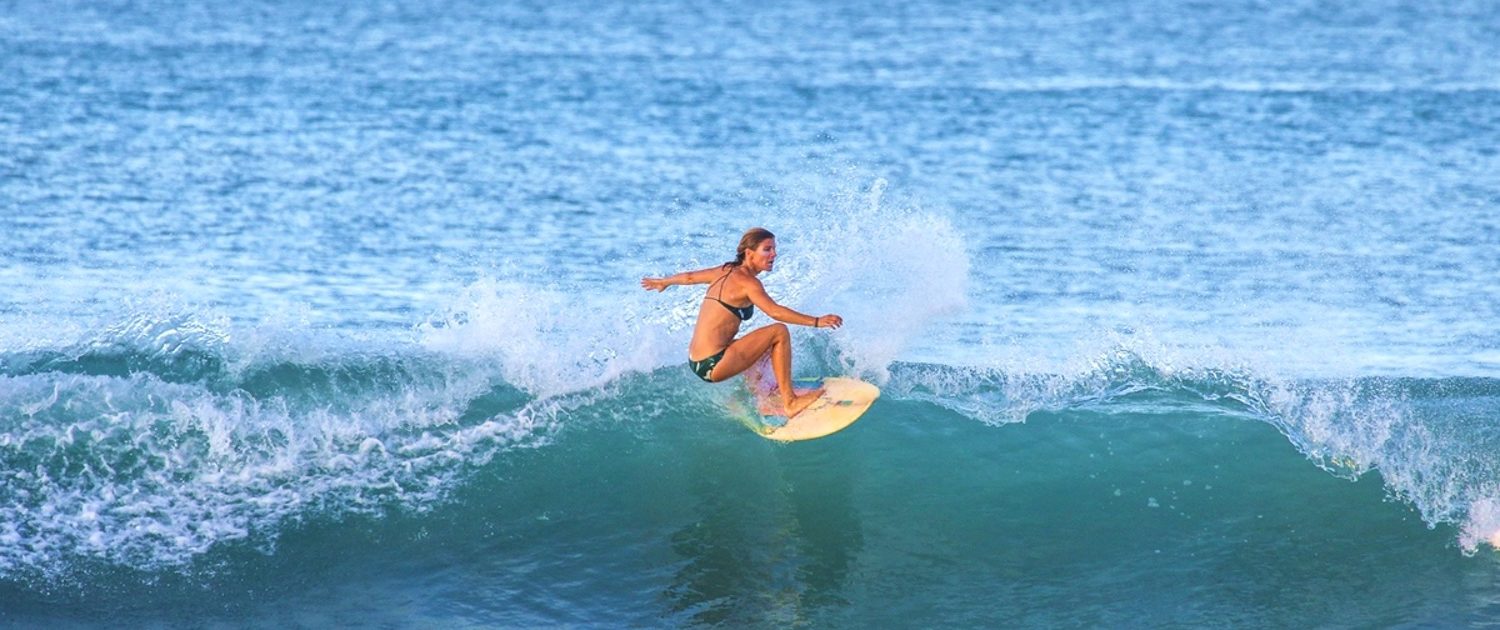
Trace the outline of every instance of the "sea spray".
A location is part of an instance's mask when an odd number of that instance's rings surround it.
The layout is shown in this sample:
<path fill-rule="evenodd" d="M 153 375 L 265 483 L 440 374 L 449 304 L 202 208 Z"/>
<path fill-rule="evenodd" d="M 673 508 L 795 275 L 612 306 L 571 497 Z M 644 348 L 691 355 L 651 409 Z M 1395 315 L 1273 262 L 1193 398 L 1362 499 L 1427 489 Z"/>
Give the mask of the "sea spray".
<path fill-rule="evenodd" d="M 778 235 L 779 256 L 776 269 L 759 277 L 775 301 L 813 316 L 831 312 L 844 316 L 845 326 L 837 331 L 794 331 L 799 353 L 794 363 L 800 375 L 841 374 L 884 380 L 892 363 L 943 316 L 958 312 L 965 306 L 970 259 L 961 233 L 945 214 L 925 210 L 908 201 L 888 199 L 886 179 L 863 177 L 857 171 L 807 180 L 793 179 L 765 207 L 742 208 L 744 228 L 760 224 Z M 503 366 L 507 381 L 542 397 L 598 387 L 632 371 L 645 371 L 686 362 L 687 342 L 704 296 L 704 286 L 669 287 L 664 293 L 642 293 L 635 278 L 621 278 L 613 289 L 576 285 L 541 271 L 495 270 L 470 284 L 417 330 L 424 346 L 435 351 L 496 361 Z M 700 230 L 692 242 L 681 241 L 678 259 L 661 262 L 670 266 L 644 273 L 665 275 L 731 259 L 738 230 L 705 236 Z M 762 313 L 741 327 L 744 333 L 771 322 Z M 658 251 L 651 259 L 665 259 Z"/>
<path fill-rule="evenodd" d="M 803 251 L 783 271 L 789 278 L 789 294 L 820 314 L 828 310 L 843 315 L 846 326 L 831 335 L 835 372 L 866 376 L 882 381 L 889 377 L 889 367 L 918 337 L 930 333 L 941 317 L 959 312 L 966 305 L 970 262 L 964 238 L 948 217 L 886 197 L 887 181 L 876 178 L 866 190 L 833 195 L 791 226 Z"/>
<path fill-rule="evenodd" d="M 312 517 L 429 509 L 442 500 L 472 465 L 480 465 L 502 449 L 537 442 L 568 408 L 566 401 L 539 405 L 520 400 L 475 417 L 467 409 L 493 389 L 496 376 L 399 346 L 354 355 L 311 348 L 304 359 L 242 360 L 258 350 L 234 345 L 234 333 L 182 318 L 163 320 L 132 316 L 79 346 L 5 355 L 0 381 L 0 537 L 0 571 L 9 577 L 63 575 L 76 561 L 92 558 L 141 569 L 179 566 L 220 545 L 241 540 L 273 541 L 285 525 Z"/>
<path fill-rule="evenodd" d="M 950 214 L 888 193 L 889 183 L 855 166 L 824 167 L 788 176 L 758 203 L 739 208 L 746 226 L 757 225 L 777 233 L 778 257 L 776 269 L 760 277 L 774 300 L 813 317 L 832 312 L 844 317 L 844 326 L 836 331 L 793 331 L 802 359 L 793 359 L 800 375 L 831 373 L 885 380 L 890 364 L 925 335 L 930 335 L 941 318 L 960 312 L 966 306 L 971 262 L 966 240 Z M 718 243 L 728 243 L 736 235 L 718 235 Z M 765 321 L 758 318 L 749 324 L 760 325 Z"/>
<path fill-rule="evenodd" d="M 654 315 L 639 293 L 569 290 L 559 286 L 536 286 L 484 277 L 465 288 L 443 311 L 418 327 L 421 343 L 430 350 L 494 363 L 508 383 L 541 398 L 598 388 L 631 371 L 649 371 L 675 361 L 686 352 L 673 347 L 659 310 Z"/>

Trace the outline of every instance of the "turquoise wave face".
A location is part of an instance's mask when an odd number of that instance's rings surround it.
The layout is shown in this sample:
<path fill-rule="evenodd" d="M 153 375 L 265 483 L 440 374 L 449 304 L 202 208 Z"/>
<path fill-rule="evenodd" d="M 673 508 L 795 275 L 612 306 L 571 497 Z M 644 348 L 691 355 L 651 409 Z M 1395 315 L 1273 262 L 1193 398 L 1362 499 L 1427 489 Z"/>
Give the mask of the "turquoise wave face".
<path fill-rule="evenodd" d="M 1275 625 L 1308 622 L 1364 626 L 1481 619 L 1498 567 L 1459 554 L 1464 525 L 1424 502 L 1445 491 L 1454 506 L 1485 487 L 1473 458 L 1496 451 L 1482 443 L 1416 437 L 1404 422 L 1492 415 L 1499 384 L 1489 380 L 1383 380 L 1285 385 L 1308 393 L 1283 409 L 1307 411 L 1329 398 L 1346 401 L 1322 418 L 1279 416 L 1254 376 L 1220 371 L 1170 372 L 1132 358 L 1106 358 L 1097 374 L 991 374 L 932 364 L 894 365 L 882 399 L 856 426 L 829 438 L 788 447 L 750 435 L 721 405 L 736 386 L 704 386 L 678 365 L 619 380 L 601 389 L 544 402 L 489 375 L 462 375 L 484 367 L 421 354 L 324 355 L 317 360 L 243 359 L 211 353 L 220 369 L 184 371 L 138 350 L 101 357 L 73 348 L 6 360 L 3 462 L 4 581 L 10 618 L 35 623 L 149 621 L 158 609 L 192 609 L 204 620 L 304 623 L 348 615 L 367 621 L 537 625 L 563 620 L 583 624 L 866 625 L 899 615 L 902 624 L 996 623 L 1117 625 L 1148 615 L 1161 623 Z M 1414 417 L 1396 421 L 1377 451 L 1335 451 L 1341 432 L 1362 428 L 1397 401 Z M 370 604 L 399 597 L 418 603 L 398 608 Z M 121 377 L 121 364 L 154 366 Z M 1283 584 L 1319 584 L 1313 594 Z"/>
<path fill-rule="evenodd" d="M 1372 571 L 1363 554 L 1379 546 L 1393 576 L 1408 562 L 1442 573 L 1495 539 L 1500 436 L 1490 429 L 1500 385 L 1492 379 L 1385 379 L 1278 381 L 1242 367 L 1158 365 L 1124 348 L 1090 360 L 1077 373 L 1023 373 L 901 361 L 890 366 L 879 405 L 855 427 L 804 450 L 766 445 L 742 427 L 732 411 L 741 386 L 698 384 L 679 364 L 634 373 L 577 391 L 536 393 L 506 381 L 506 374 L 536 372 L 402 344 L 373 347 L 314 330 L 254 346 L 232 341 L 242 335 L 181 316 L 159 320 L 141 315 L 71 345 L 1 354 L 0 569 L 7 583 L 71 592 L 101 573 L 176 584 L 164 597 L 184 596 L 315 552 L 346 562 L 403 562 L 401 550 L 446 544 L 500 564 L 460 562 L 463 571 L 518 572 L 489 588 L 531 590 L 564 579 L 563 592 L 602 594 L 587 606 L 563 594 L 542 607 L 484 611 L 496 623 L 543 623 L 554 604 L 590 620 L 667 617 L 722 622 L 861 621 L 854 609 L 818 606 L 896 589 L 881 576 L 1009 585 L 1004 601 L 1031 602 L 1044 622 L 1065 622 L 1037 590 L 1063 580 L 1101 605 L 1077 621 L 1113 623 L 1102 603 L 1235 565 L 1217 598 L 1250 586 L 1258 571 Z M 836 348 L 813 346 L 801 350 L 807 370 L 840 364 Z M 1183 623 L 1203 622 L 1225 611 L 1206 604 L 1184 612 Z M 1400 618 L 1399 611 L 1374 608 L 1353 617 L 1373 624 Z M 247 594 L 228 608 L 249 614 L 255 601 Z M 1288 620 L 1308 611 L 1291 605 L 1275 613 Z M 655 557 L 671 571 L 633 565 Z M 366 540 L 343 546 L 346 527 Z M 642 588 L 657 600 L 625 602 Z M 1153 575 L 1158 560 L 1173 570 Z M 1122 584 L 1135 571 L 1145 582 Z"/>

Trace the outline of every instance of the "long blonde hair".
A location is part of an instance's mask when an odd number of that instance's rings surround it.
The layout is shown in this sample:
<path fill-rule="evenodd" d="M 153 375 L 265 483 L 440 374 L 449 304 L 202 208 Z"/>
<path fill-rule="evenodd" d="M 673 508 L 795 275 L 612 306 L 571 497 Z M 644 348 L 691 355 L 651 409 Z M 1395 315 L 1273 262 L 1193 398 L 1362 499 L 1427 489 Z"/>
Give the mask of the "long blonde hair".
<path fill-rule="evenodd" d="M 741 265 L 744 261 L 746 252 L 757 247 L 762 242 L 766 240 L 775 238 L 774 234 L 764 228 L 758 227 L 753 227 L 745 232 L 742 236 L 737 247 L 735 260 L 724 263 L 721 267 L 732 267 Z"/>

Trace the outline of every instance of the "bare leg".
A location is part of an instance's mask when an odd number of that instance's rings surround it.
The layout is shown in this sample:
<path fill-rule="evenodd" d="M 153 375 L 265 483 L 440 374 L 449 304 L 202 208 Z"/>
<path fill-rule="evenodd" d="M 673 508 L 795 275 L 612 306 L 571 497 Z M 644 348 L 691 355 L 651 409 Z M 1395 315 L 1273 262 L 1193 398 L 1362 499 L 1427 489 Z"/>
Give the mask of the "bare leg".
<path fill-rule="evenodd" d="M 769 355 L 783 405 L 789 418 L 804 409 L 821 394 L 822 388 L 799 394 L 793 390 L 791 375 L 791 343 L 789 331 L 784 324 L 776 323 L 758 329 L 732 342 L 726 350 L 723 357 L 710 374 L 710 378 L 716 382 L 726 379 L 745 371 L 762 358 Z"/>

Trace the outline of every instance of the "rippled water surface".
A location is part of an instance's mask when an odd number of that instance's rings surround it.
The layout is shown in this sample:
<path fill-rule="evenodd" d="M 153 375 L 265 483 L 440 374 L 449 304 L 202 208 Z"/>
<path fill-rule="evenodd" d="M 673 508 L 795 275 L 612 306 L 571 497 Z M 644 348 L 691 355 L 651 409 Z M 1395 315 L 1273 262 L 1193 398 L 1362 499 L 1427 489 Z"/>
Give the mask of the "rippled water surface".
<path fill-rule="evenodd" d="M 232 3 L 13 3 L 0 13 L 0 622 L 21 624 L 202 623 L 561 625 L 1070 625 L 1460 625 L 1500 619 L 1500 331 L 1500 12 L 1493 3 L 932 3 Z M 844 315 L 842 331 L 794 330 L 799 374 L 853 374 L 881 384 L 885 395 L 858 425 L 826 440 L 779 447 L 742 430 L 735 415 L 738 385 L 703 386 L 681 367 L 701 288 L 643 293 L 637 278 L 720 263 L 752 224 L 776 231 L 782 259 L 764 281 L 775 298 L 801 311 Z"/>

